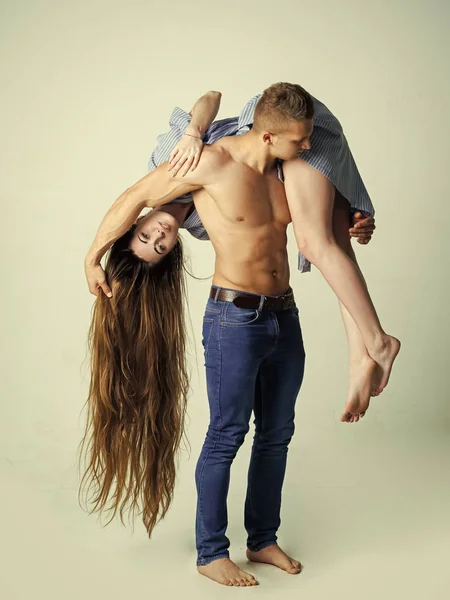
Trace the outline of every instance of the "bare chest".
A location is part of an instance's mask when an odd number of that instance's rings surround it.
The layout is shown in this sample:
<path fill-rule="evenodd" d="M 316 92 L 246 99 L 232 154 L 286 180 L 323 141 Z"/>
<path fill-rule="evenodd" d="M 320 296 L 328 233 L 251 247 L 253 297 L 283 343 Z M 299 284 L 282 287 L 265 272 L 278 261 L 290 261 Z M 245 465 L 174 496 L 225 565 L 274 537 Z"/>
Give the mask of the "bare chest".
<path fill-rule="evenodd" d="M 220 183 L 208 186 L 207 191 L 209 195 L 213 200 L 214 207 L 220 214 L 222 218 L 230 223 L 234 223 L 244 228 L 273 224 L 277 224 L 287 226 L 291 220 L 286 198 L 284 185 L 279 179 L 276 170 L 264 175 L 257 173 L 246 167 L 237 166 L 228 173 Z"/>

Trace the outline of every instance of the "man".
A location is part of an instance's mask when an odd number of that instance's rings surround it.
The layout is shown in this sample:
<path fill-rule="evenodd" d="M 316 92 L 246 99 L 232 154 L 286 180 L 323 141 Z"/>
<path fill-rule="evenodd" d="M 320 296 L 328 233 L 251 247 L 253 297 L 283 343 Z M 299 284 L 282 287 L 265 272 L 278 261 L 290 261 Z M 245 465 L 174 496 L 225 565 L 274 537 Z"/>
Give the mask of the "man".
<path fill-rule="evenodd" d="M 287 449 L 294 430 L 294 406 L 303 376 L 304 352 L 298 314 L 289 285 L 289 268 L 286 250 L 286 230 L 290 217 L 283 185 L 280 180 L 277 159 L 289 160 L 308 147 L 312 129 L 313 108 L 309 95 L 299 86 L 291 86 L 289 102 L 275 109 L 261 105 L 252 130 L 243 136 L 224 139 L 205 149 L 196 171 L 172 178 L 164 164 L 128 189 L 116 202 L 105 217 L 86 261 L 86 273 L 92 291 L 98 283 L 99 259 L 112 242 L 125 232 L 145 206 L 158 207 L 186 193 L 193 192 L 196 208 L 214 246 L 216 258 L 213 286 L 204 317 L 203 337 L 211 418 L 207 436 L 196 470 L 198 497 L 196 528 L 199 572 L 225 585 L 255 585 L 255 579 L 237 567 L 228 557 L 229 541 L 225 534 L 227 519 L 226 501 L 231 463 L 248 430 L 251 411 L 255 411 L 255 431 L 245 510 L 245 524 L 248 532 L 247 555 L 250 560 L 268 562 L 292 573 L 300 573 L 300 564 L 286 555 L 276 544 L 280 515 L 281 492 L 286 464 Z M 154 214 L 140 220 L 130 247 L 142 259 L 150 262 L 166 251 L 151 243 L 148 228 Z M 158 235 L 161 240 L 174 229 L 175 223 L 166 217 L 160 217 Z"/>

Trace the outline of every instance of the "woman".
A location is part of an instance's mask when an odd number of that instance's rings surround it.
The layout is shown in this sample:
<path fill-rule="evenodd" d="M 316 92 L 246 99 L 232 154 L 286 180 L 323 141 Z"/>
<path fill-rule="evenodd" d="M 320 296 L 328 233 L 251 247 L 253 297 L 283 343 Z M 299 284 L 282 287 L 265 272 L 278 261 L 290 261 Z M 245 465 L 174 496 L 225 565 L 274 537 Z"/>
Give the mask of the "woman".
<path fill-rule="evenodd" d="M 109 288 L 99 263 L 86 269 L 91 291 L 98 295 L 91 327 L 92 374 L 89 398 L 89 417 L 82 448 L 88 443 L 89 463 L 82 482 L 94 487 L 93 510 L 105 509 L 112 489 L 112 518 L 119 509 L 122 520 L 125 511 L 143 506 L 143 521 L 150 534 L 158 519 L 164 517 L 170 504 L 174 486 L 176 454 L 182 435 L 188 385 L 184 357 L 182 252 L 179 239 L 165 228 L 170 217 L 178 224 L 185 224 L 194 217 L 188 199 L 157 210 L 144 217 L 113 245 L 106 264 Z M 393 358 L 400 344 L 392 337 L 385 354 L 373 341 L 373 331 L 386 339 L 354 263 L 343 261 L 332 231 L 348 245 L 349 207 L 340 196 L 333 213 L 334 184 L 318 169 L 296 158 L 293 166 L 284 164 L 286 191 L 299 247 L 304 255 L 319 267 L 351 309 L 353 318 L 344 311 L 348 331 L 353 372 L 347 413 L 342 419 L 352 423 L 364 415 L 373 386 L 373 377 L 378 364 L 383 377 L 378 386 L 383 387 L 387 381 Z M 218 112 L 218 95 L 197 103 L 192 112 L 192 119 L 173 155 L 170 168 L 196 168 L 202 145 L 201 136 Z M 144 261 L 136 257 L 133 248 L 137 236 L 147 236 L 155 256 Z M 209 135 L 215 132 L 242 133 L 238 119 L 230 119 L 209 128 Z M 329 273 L 337 264 L 340 278 L 350 272 L 353 278 L 348 285 L 335 284 L 335 276 Z M 303 259 L 302 268 L 307 268 L 307 260 Z M 174 122 L 171 131 L 181 125 Z M 100 288 L 111 298 L 99 293 Z M 321 251 L 317 239 L 323 244 Z"/>

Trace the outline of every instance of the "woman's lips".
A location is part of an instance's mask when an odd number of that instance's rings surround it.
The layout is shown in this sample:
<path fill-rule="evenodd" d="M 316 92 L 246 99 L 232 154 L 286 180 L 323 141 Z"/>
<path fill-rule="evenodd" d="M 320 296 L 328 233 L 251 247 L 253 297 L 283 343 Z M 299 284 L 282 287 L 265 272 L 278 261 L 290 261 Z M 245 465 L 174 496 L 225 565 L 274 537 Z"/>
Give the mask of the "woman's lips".
<path fill-rule="evenodd" d="M 161 227 L 167 231 L 170 231 L 170 227 L 167 223 L 163 222 L 158 222 L 161 226 Z"/>

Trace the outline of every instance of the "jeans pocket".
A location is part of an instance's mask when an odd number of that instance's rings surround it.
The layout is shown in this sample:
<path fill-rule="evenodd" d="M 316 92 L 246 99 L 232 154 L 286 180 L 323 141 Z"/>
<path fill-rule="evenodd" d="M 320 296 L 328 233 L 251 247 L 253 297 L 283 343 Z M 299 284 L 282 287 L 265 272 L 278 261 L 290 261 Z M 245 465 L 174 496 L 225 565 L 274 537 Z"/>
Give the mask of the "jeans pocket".
<path fill-rule="evenodd" d="M 236 307 L 231 301 L 226 306 L 222 315 L 221 325 L 228 326 L 245 326 L 257 321 L 260 315 L 260 311 L 256 309 L 252 309 Z"/>

